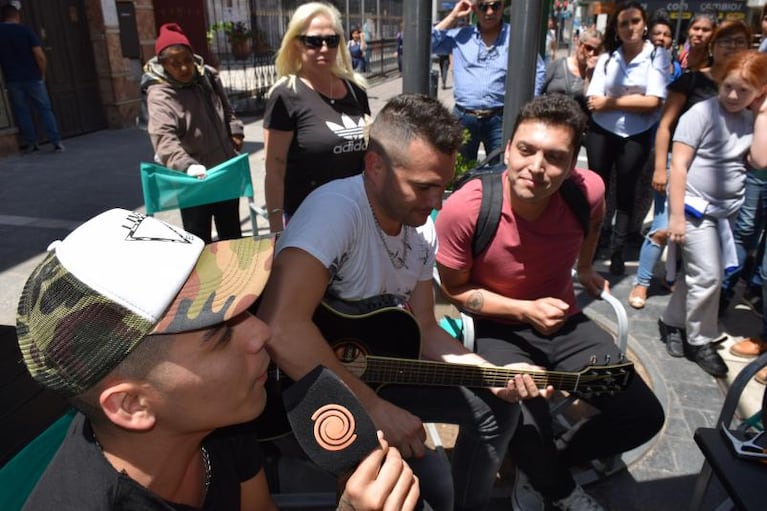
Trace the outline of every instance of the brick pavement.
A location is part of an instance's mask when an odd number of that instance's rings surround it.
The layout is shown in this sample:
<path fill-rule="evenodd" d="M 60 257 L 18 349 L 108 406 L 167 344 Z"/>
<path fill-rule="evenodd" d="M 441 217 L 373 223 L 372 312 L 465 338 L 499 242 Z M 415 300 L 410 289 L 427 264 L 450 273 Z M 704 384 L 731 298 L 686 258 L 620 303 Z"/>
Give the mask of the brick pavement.
<path fill-rule="evenodd" d="M 66 140 L 67 152 L 59 154 L 43 152 L 0 159 L 0 172 L 4 178 L 0 193 L 0 291 L 0 324 L 13 324 L 17 297 L 26 276 L 43 256 L 43 251 L 50 241 L 64 236 L 80 222 L 107 208 L 118 206 L 141 211 L 143 206 L 138 170 L 139 160 L 151 160 L 151 148 L 145 132 L 134 128 L 98 132 Z M 637 459 L 624 471 L 604 481 L 590 486 L 588 490 L 612 510 L 677 510 L 685 507 L 691 493 L 692 481 L 703 460 L 691 437 L 696 427 L 713 425 L 723 398 L 722 386 L 691 363 L 668 357 L 658 340 L 656 321 L 669 297 L 654 289 L 645 310 L 636 311 L 628 307 L 630 322 L 630 348 L 647 372 L 666 409 L 668 420 L 661 434 L 647 446 L 636 451 Z M 250 159 L 258 203 L 263 203 L 263 139 L 261 119 L 246 119 L 246 148 L 251 154 Z M 758 320 L 750 313 L 736 307 L 723 320 L 724 329 L 734 336 L 758 333 Z M 369 92 L 371 108 L 375 114 L 387 99 L 401 91 L 401 80 L 397 77 L 371 85 Z M 614 328 L 607 304 L 597 301 L 586 303 L 586 312 L 609 328 Z M 628 275 L 619 279 L 611 278 L 614 293 L 625 303 L 635 266 L 628 263 Z M 747 393 L 752 409 L 764 388 L 753 383 Z M 166 212 L 157 216 L 181 224 L 178 212 Z M 452 105 L 452 94 L 450 88 L 438 92 L 448 106 Z M 496 509 L 507 509 L 506 499 L 496 501 Z M 734 373 L 741 361 L 730 360 Z M 605 263 L 600 261 L 598 268 L 607 274 Z M 243 200 L 242 218 L 247 218 L 247 210 Z"/>

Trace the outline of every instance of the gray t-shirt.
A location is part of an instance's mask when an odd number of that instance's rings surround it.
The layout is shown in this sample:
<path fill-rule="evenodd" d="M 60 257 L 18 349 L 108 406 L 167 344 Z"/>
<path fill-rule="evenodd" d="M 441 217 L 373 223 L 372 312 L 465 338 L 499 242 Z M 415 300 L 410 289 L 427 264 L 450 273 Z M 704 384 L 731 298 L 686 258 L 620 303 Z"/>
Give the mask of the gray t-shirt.
<path fill-rule="evenodd" d="M 741 205 L 743 197 L 746 167 L 745 158 L 753 139 L 753 113 L 748 109 L 735 113 L 727 112 L 721 105 L 717 97 L 712 97 L 691 107 L 680 119 L 673 138 L 673 142 L 681 142 L 694 148 L 695 154 L 687 173 L 686 196 L 704 199 L 710 206 L 728 214 L 734 213 Z"/>
<path fill-rule="evenodd" d="M 546 70 L 546 74 L 542 92 L 550 94 L 555 93 L 565 94 L 576 100 L 586 113 L 590 115 L 587 105 L 587 101 L 585 95 L 585 81 L 579 76 L 570 71 L 566 56 L 557 60 L 549 64 Z"/>
<path fill-rule="evenodd" d="M 277 244 L 277 253 L 288 247 L 298 248 L 317 258 L 331 273 L 328 292 L 333 297 L 349 301 L 359 301 L 382 295 L 390 295 L 397 298 L 397 305 L 406 303 L 418 282 L 431 280 L 437 244 L 433 221 L 429 218 L 424 225 L 417 227 L 404 226 L 396 236 L 390 236 L 380 231 L 372 214 L 365 190 L 362 174 L 333 181 L 317 189 L 306 198 L 288 224 Z M 391 258 L 403 263 L 401 268 L 395 268 Z"/>

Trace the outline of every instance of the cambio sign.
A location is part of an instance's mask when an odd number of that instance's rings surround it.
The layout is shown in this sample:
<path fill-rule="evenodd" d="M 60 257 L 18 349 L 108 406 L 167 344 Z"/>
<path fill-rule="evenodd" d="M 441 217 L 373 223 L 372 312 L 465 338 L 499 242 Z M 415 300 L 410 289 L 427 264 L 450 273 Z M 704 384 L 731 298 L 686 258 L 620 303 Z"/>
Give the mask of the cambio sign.
<path fill-rule="evenodd" d="M 658 9 L 663 9 L 667 11 L 671 19 L 677 19 L 681 8 L 683 20 L 689 20 L 693 14 L 704 11 L 713 12 L 717 12 L 720 19 L 744 19 L 748 9 L 746 0 L 715 1 L 701 0 L 675 1 L 651 0 L 640 2 L 646 10 L 650 16 Z"/>

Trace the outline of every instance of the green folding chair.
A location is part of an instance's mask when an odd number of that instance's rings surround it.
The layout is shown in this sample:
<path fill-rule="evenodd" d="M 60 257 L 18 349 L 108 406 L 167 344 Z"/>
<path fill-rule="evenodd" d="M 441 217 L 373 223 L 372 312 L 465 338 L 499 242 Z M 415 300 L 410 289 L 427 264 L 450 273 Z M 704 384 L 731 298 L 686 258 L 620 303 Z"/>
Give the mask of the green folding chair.
<path fill-rule="evenodd" d="M 146 214 L 150 216 L 158 212 L 191 207 L 243 197 L 247 197 L 253 236 L 258 234 L 257 216 L 267 217 L 263 208 L 256 207 L 253 200 L 254 193 L 251 178 L 248 154 L 244 153 L 207 170 L 207 177 L 203 180 L 175 171 L 154 163 L 141 162 L 140 168 L 142 187 L 146 210 Z"/>

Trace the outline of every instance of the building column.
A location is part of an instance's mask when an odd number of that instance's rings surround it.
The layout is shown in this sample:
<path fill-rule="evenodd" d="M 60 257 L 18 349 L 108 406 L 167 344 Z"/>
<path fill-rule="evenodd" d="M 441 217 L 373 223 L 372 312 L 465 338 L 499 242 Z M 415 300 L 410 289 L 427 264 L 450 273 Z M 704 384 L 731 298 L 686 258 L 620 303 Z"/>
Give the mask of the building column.
<path fill-rule="evenodd" d="M 122 128 L 134 126 L 140 107 L 140 82 L 142 61 L 123 57 L 117 9 L 114 0 L 86 0 L 89 27 L 92 37 L 93 49 L 102 99 L 109 128 Z M 143 54 L 151 47 L 154 37 L 154 17 L 151 0 L 134 0 L 136 19 Z M 148 28 L 152 31 L 151 35 L 142 34 Z"/>

